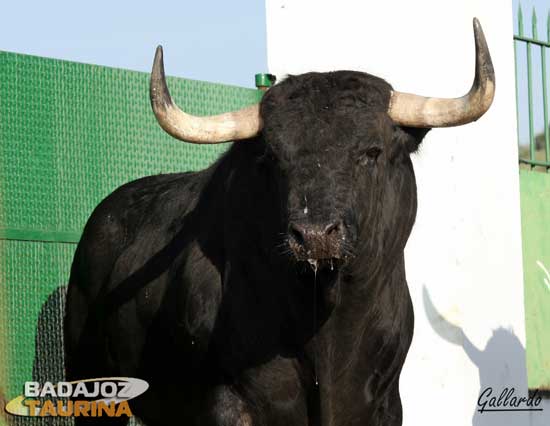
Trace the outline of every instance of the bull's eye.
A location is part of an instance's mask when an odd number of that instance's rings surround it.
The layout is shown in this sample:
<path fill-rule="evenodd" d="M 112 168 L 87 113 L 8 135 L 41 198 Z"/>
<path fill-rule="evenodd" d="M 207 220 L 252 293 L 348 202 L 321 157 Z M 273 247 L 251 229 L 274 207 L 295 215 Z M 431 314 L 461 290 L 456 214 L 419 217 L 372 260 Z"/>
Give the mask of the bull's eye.
<path fill-rule="evenodd" d="M 366 165 L 374 164 L 381 153 L 383 151 L 379 148 L 377 147 L 372 147 L 360 155 L 359 160 L 359 164 L 363 166 L 368 166 Z"/>

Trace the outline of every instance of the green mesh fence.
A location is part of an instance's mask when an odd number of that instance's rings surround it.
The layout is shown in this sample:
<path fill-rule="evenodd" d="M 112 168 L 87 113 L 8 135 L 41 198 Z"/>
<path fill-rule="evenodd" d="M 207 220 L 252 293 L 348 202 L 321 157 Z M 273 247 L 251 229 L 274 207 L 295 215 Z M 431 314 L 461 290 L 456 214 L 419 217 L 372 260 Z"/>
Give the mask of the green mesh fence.
<path fill-rule="evenodd" d="M 550 321 L 550 306 L 549 301 L 550 279 L 550 240 L 548 236 L 548 225 L 550 221 L 550 175 L 526 170 L 521 170 L 520 175 L 520 184 L 523 248 L 524 290 L 528 384 L 531 390 L 537 389 L 546 393 L 550 393 L 550 335 L 548 328 Z"/>
<path fill-rule="evenodd" d="M 61 325 L 65 291 L 74 250 L 84 224 L 95 206 L 118 186 L 133 179 L 152 174 L 201 169 L 208 166 L 228 145 L 200 146 L 182 143 L 171 138 L 160 129 L 151 111 L 148 96 L 148 74 L 124 70 L 0 52 L 0 404 L 22 393 L 24 382 L 33 379 L 39 381 L 59 381 L 63 376 Z M 197 115 L 214 114 L 242 107 L 257 102 L 262 94 L 256 90 L 174 78 L 167 78 L 174 100 L 186 110 Z M 0 424 L 31 425 L 30 419 L 11 417 L 0 411 Z M 59 420 L 45 419 L 40 424 L 61 424 Z"/>

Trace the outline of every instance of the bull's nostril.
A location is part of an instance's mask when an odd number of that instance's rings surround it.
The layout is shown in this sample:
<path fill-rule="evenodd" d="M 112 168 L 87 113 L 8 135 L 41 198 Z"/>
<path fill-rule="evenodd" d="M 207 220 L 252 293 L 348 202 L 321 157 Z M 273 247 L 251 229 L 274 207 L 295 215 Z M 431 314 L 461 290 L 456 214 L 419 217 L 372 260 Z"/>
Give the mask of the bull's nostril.
<path fill-rule="evenodd" d="M 342 225 L 341 222 L 336 222 L 326 226 L 324 231 L 325 233 L 325 235 L 329 236 L 340 233 Z"/>
<path fill-rule="evenodd" d="M 342 221 L 338 220 L 328 224 L 325 223 L 289 223 L 288 232 L 288 239 L 289 247 L 297 258 L 303 260 L 338 259 L 343 258 L 342 249 L 342 241 L 346 230 Z"/>
<path fill-rule="evenodd" d="M 292 236 L 296 243 L 302 246 L 305 244 L 305 231 L 298 226 L 294 224 L 292 224 L 289 231 L 291 236 Z"/>

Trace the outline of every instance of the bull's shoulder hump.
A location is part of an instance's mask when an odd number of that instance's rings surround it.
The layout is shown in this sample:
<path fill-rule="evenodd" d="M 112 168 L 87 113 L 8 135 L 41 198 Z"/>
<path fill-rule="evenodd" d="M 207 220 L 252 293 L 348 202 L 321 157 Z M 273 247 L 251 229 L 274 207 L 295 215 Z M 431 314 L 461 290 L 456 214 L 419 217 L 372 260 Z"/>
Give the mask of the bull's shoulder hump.
<path fill-rule="evenodd" d="M 192 208 L 199 194 L 204 176 L 202 172 L 164 174 L 145 177 L 126 183 L 115 190 L 98 204 L 92 213 L 85 227 L 83 239 L 98 241 L 106 239 L 118 245 L 130 237 L 129 233 L 136 232 L 146 224 L 151 226 L 156 224 L 160 227 L 187 214 Z"/>

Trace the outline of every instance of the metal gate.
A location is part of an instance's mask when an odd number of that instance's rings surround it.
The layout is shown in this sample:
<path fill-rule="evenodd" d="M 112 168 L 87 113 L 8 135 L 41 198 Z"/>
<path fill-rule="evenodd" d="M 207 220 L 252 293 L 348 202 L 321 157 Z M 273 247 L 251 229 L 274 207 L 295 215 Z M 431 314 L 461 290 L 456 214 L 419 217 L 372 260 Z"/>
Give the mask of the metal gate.
<path fill-rule="evenodd" d="M 550 140 L 548 102 L 548 70 L 547 66 L 550 43 L 550 11 L 546 19 L 544 33 L 546 37 L 546 41 L 539 38 L 537 13 L 533 8 L 531 19 L 531 34 L 527 36 L 524 26 L 524 21 L 522 9 L 520 4 L 517 13 L 517 32 L 514 36 L 514 44 L 516 68 L 516 95 L 518 102 L 517 108 L 518 118 L 518 142 L 520 146 L 520 163 L 525 164 L 532 168 L 536 167 L 550 171 Z M 524 141 L 519 131 L 524 120 L 522 99 L 525 92 L 527 96 L 528 147 L 524 147 Z M 535 129 L 535 106 L 542 106 L 542 131 L 537 133 Z M 526 78 L 526 88 L 520 83 L 524 74 Z M 535 82 L 538 88 L 534 91 Z"/>
<path fill-rule="evenodd" d="M 550 173 L 550 139 L 548 101 L 550 37 L 550 12 L 548 13 L 543 30 L 545 40 L 539 37 L 537 15 L 534 9 L 531 15 L 530 35 L 525 29 L 523 13 L 520 5 L 517 12 L 517 32 L 514 36 L 516 67 L 516 85 L 518 124 L 518 132 L 523 250 L 527 369 L 529 388 L 550 391 Z"/>

